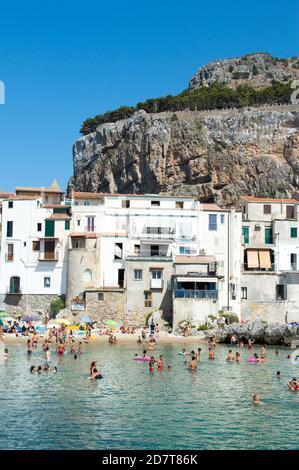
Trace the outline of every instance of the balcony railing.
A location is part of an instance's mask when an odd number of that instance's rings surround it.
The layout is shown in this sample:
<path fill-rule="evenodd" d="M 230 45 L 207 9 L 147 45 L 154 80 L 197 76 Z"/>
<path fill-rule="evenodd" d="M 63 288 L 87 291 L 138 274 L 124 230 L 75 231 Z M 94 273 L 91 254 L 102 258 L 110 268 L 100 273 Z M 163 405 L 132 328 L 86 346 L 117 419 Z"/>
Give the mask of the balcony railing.
<path fill-rule="evenodd" d="M 45 262 L 49 262 L 58 261 L 59 260 L 59 256 L 58 252 L 41 252 L 39 255 L 38 260 L 42 262 L 45 261 Z"/>
<path fill-rule="evenodd" d="M 153 279 L 152 277 L 151 282 L 151 289 L 162 289 L 163 287 L 163 279 Z"/>
<path fill-rule="evenodd" d="M 247 263 L 243 263 L 242 265 L 242 269 L 243 271 L 247 271 L 252 272 L 250 271 L 259 272 L 272 272 L 276 271 L 276 266 L 273 262 L 273 264 L 271 264 L 271 268 L 269 267 L 270 268 L 253 267 L 255 268 L 248 267 L 248 265 Z"/>
<path fill-rule="evenodd" d="M 177 298 L 184 298 L 203 299 L 218 299 L 218 290 L 193 290 L 179 289 L 175 289 L 174 292 L 174 297 Z"/>

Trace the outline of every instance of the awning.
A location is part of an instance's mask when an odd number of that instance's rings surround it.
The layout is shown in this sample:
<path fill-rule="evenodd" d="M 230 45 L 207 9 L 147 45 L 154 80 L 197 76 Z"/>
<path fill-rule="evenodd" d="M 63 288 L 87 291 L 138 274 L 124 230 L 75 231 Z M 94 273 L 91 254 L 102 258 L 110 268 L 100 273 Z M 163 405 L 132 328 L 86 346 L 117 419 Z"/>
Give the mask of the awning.
<path fill-rule="evenodd" d="M 189 277 L 185 276 L 187 277 L 177 277 L 176 280 L 178 282 L 195 282 L 199 283 L 202 282 L 218 282 L 218 278 L 216 277 Z"/>
<path fill-rule="evenodd" d="M 257 268 L 259 267 L 259 263 L 258 250 L 247 250 L 247 258 L 248 268 Z"/>
<path fill-rule="evenodd" d="M 271 268 L 271 263 L 270 250 L 258 250 L 259 252 L 259 260 L 260 268 Z"/>

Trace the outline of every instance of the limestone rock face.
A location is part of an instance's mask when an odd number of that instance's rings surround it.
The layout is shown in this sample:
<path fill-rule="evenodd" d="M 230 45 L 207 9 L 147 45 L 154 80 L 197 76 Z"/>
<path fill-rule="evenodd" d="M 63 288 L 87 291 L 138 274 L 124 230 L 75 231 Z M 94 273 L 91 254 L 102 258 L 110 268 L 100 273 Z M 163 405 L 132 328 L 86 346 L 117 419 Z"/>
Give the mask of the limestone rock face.
<path fill-rule="evenodd" d="M 287 59 L 279 59 L 273 58 L 269 53 L 255 53 L 236 58 L 212 61 L 198 70 L 198 71 L 192 78 L 189 83 L 189 89 L 195 89 L 202 86 L 209 86 L 216 82 L 225 84 L 232 88 L 236 88 L 237 86 L 246 84 L 256 89 L 263 88 L 271 85 L 272 79 L 284 83 L 286 83 L 299 78 L 299 57 Z"/>
<path fill-rule="evenodd" d="M 100 125 L 95 132 L 76 140 L 73 149 L 74 176 L 71 178 L 69 187 L 79 191 L 118 193 L 163 193 L 171 195 L 190 195 L 202 201 L 215 201 L 219 204 L 226 205 L 232 204 L 242 195 L 281 197 L 289 197 L 299 186 L 299 105 L 290 105 L 265 108 L 185 113 L 170 113 L 148 114 L 144 111 L 138 111 L 130 118 L 126 120 Z"/>

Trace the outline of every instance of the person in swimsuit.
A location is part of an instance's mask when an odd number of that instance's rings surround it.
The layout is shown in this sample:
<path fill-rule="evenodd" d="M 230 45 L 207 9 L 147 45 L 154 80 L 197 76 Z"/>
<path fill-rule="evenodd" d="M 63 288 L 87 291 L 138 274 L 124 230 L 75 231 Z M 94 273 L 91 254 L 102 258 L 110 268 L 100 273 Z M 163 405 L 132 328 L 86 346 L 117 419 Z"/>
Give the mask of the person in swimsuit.
<path fill-rule="evenodd" d="M 251 350 L 252 350 L 253 345 L 254 341 L 255 340 L 249 339 L 248 342 L 248 349 Z"/>
<path fill-rule="evenodd" d="M 233 362 L 234 360 L 235 359 L 233 353 L 232 355 L 232 350 L 229 350 L 227 356 L 226 361 L 229 362 Z"/>
<path fill-rule="evenodd" d="M 236 363 L 240 363 L 241 357 L 239 352 L 236 352 L 236 358 L 235 356 L 236 362 Z"/>
<path fill-rule="evenodd" d="M 49 347 L 46 348 L 45 357 L 46 361 L 49 362 L 51 361 L 51 354 L 49 348 Z"/>
<path fill-rule="evenodd" d="M 65 351 L 64 345 L 62 343 L 60 344 L 59 345 L 57 349 L 57 354 L 60 356 L 64 355 Z"/>
<path fill-rule="evenodd" d="M 30 372 L 31 374 L 35 373 L 36 369 L 35 371 L 35 366 L 32 365 L 30 368 Z"/>
<path fill-rule="evenodd" d="M 30 354 L 32 353 L 31 345 L 31 341 L 32 340 L 28 339 L 27 344 L 27 353 Z"/>
<path fill-rule="evenodd" d="M 35 332 L 32 338 L 32 347 L 37 348 L 38 344 L 38 336 Z"/>
<path fill-rule="evenodd" d="M 150 358 L 149 365 L 149 372 L 154 372 L 154 365 L 156 361 L 155 360 L 153 356 Z"/>
<path fill-rule="evenodd" d="M 157 365 L 158 371 L 162 371 L 164 368 L 164 364 L 163 357 L 164 356 L 160 355 L 158 361 L 157 360 Z"/>
<path fill-rule="evenodd" d="M 260 349 L 261 359 L 265 359 L 266 357 L 266 348 L 264 344 Z"/>
<path fill-rule="evenodd" d="M 188 364 L 188 369 L 191 370 L 196 370 L 197 368 L 197 361 L 195 355 L 194 357 L 193 355 L 191 360 Z"/>
<path fill-rule="evenodd" d="M 215 358 L 215 354 L 214 350 L 210 347 L 209 348 L 209 357 L 208 355 L 209 360 L 214 360 Z"/>
<path fill-rule="evenodd" d="M 101 379 L 103 378 L 100 372 L 95 368 L 94 368 L 92 373 L 91 378 L 97 380 L 97 379 Z"/>
<path fill-rule="evenodd" d="M 198 348 L 198 349 L 195 356 L 196 356 L 196 360 L 199 361 L 200 361 L 201 348 Z"/>
<path fill-rule="evenodd" d="M 80 340 L 78 347 L 78 354 L 80 354 L 81 355 L 83 351 L 82 350 L 82 343 Z"/>

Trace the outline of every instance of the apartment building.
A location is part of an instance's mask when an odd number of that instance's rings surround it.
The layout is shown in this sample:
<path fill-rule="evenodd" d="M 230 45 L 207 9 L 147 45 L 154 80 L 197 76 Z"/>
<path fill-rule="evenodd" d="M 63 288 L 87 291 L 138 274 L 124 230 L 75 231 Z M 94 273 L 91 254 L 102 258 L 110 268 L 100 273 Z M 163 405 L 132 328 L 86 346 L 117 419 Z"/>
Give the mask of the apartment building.
<path fill-rule="evenodd" d="M 62 192 L 55 181 L 50 188 L 17 188 L 16 193 L 5 195 L 2 200 L 1 229 L 0 274 L 0 309 L 8 311 L 13 314 L 24 314 L 45 313 L 48 309 L 53 298 L 65 295 L 66 289 L 67 262 L 66 258 L 71 217 L 70 206 L 65 206 L 63 202 L 64 193 Z"/>
<path fill-rule="evenodd" d="M 243 320 L 252 319 L 258 316 L 267 321 L 282 323 L 286 321 L 299 321 L 299 268 L 298 207 L 299 201 L 295 199 L 279 199 L 248 197 L 241 197 L 236 206 L 242 211 L 242 264 L 241 287 L 241 307 Z"/>

